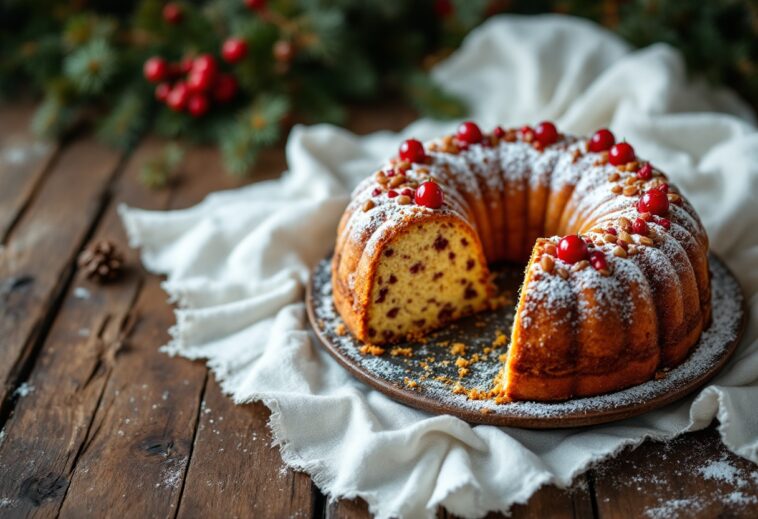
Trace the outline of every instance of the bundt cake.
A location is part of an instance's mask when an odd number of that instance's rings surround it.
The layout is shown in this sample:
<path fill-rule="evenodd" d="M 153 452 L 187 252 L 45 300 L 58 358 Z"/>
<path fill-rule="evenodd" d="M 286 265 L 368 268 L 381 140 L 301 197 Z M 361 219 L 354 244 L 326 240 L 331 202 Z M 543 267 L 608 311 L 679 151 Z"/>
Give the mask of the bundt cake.
<path fill-rule="evenodd" d="M 638 159 L 630 143 L 618 142 L 610 131 L 602 128 L 589 139 L 562 135 L 550 121 L 519 129 L 496 128 L 486 135 L 472 121 L 461 124 L 456 133 L 424 144 L 412 138 L 402 143 L 398 155 L 357 187 L 339 225 L 332 267 L 333 302 L 351 333 L 364 343 L 383 344 L 419 336 L 450 321 L 488 308 L 496 298 L 488 265 L 498 261 L 527 262 L 504 368 L 493 384 L 493 394 L 504 400 L 555 400 L 594 395 L 628 387 L 653 378 L 657 371 L 681 363 L 709 323 L 711 314 L 707 235 L 694 209 L 658 169 Z"/>

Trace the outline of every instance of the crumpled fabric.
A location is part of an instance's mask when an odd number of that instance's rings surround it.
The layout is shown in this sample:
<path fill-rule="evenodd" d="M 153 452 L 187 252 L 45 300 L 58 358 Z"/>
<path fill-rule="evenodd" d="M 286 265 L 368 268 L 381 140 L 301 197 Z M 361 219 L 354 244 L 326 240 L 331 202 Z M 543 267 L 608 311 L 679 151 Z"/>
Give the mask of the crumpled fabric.
<path fill-rule="evenodd" d="M 121 214 L 132 244 L 141 247 L 145 268 L 167 276 L 165 289 L 178 304 L 172 342 L 164 348 L 171 354 L 206 361 L 226 393 L 239 403 L 261 400 L 272 410 L 270 425 L 286 464 L 311 475 L 321 490 L 332 498 L 364 498 L 377 517 L 433 517 L 439 504 L 463 517 L 476 517 L 526 501 L 540 486 L 551 483 L 566 486 L 590 465 L 646 438 L 664 439 L 708 426 L 715 416 L 725 446 L 739 455 L 758 463 L 758 332 L 756 325 L 758 314 L 758 134 L 751 109 L 733 95 L 688 78 L 681 54 L 663 43 L 635 51 L 609 32 L 589 22 L 563 16 L 495 17 L 469 35 L 460 49 L 432 71 L 436 80 L 469 102 L 472 118 L 484 128 L 554 120 L 562 131 L 586 135 L 605 125 L 671 176 L 701 214 L 713 247 L 736 273 L 747 297 L 750 319 L 743 342 L 724 370 L 697 394 L 655 412 L 616 423 L 579 429 L 539 431 L 468 424 L 452 416 L 433 416 L 398 403 L 355 380 L 328 355 L 309 331 L 302 298 L 311 268 L 333 248 L 336 226 L 353 187 L 392 154 L 404 137 L 429 138 L 454 130 L 455 123 L 419 120 L 399 133 L 381 132 L 361 137 L 329 124 L 294 128 L 285 147 L 289 169 L 280 179 L 209 195 L 201 204 L 185 210 L 158 212 L 121 207 Z"/>

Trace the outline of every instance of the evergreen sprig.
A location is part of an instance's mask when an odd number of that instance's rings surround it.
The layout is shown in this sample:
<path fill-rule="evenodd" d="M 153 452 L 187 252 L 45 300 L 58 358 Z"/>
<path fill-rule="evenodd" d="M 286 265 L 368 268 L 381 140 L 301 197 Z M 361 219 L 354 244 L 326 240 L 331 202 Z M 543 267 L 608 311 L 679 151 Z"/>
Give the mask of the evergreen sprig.
<path fill-rule="evenodd" d="M 98 135 L 115 146 L 130 147 L 150 129 L 164 136 L 219 144 L 227 169 L 234 174 L 248 174 L 261 150 L 281 139 L 284 128 L 293 121 L 343 123 L 349 103 L 371 100 L 387 95 L 401 95 L 423 115 L 444 118 L 464 116 L 466 107 L 431 79 L 425 70 L 459 45 L 464 35 L 488 16 L 500 12 L 524 13 L 559 12 L 590 18 L 606 25 L 639 47 L 663 40 L 681 49 L 691 70 L 717 83 L 726 83 L 758 106 L 758 3 L 743 0 L 605 0 L 598 2 L 567 0 L 269 0 L 264 9 L 249 11 L 242 0 L 197 0 L 191 1 L 141 0 L 137 3 L 30 1 L 0 3 L 0 45 L 5 59 L 0 60 L 0 97 L 12 98 L 20 92 L 35 92 L 42 100 L 32 123 L 35 130 L 47 136 L 60 136 L 87 119 L 96 121 Z M 206 52 L 218 58 L 222 73 L 233 77 L 238 88 L 233 98 L 220 103 L 208 92 L 209 110 L 174 111 L 155 99 L 155 86 L 143 79 L 143 63 L 152 56 L 161 56 L 174 65 Z M 164 185 L 175 165 L 166 152 L 147 166 L 144 181 L 155 187 Z M 247 46 L 246 58 L 231 65 L 219 59 L 222 43 L 230 37 L 242 38 Z M 180 20 L 171 22 L 163 14 L 168 3 L 181 10 Z"/>

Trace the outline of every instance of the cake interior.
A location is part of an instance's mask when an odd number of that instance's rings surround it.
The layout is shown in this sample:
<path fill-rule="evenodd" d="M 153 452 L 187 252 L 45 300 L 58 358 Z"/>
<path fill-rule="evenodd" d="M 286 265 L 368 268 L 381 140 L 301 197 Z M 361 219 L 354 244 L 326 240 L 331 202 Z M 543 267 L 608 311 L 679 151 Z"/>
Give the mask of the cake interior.
<path fill-rule="evenodd" d="M 446 220 L 435 220 L 408 225 L 384 248 L 382 261 L 378 262 L 374 285 L 370 295 L 367 329 L 370 338 L 380 338 L 384 340 L 395 340 L 414 335 L 420 335 L 442 324 L 486 308 L 492 291 L 487 266 L 483 258 L 477 256 L 472 240 L 478 240 L 471 229 L 459 223 Z"/>

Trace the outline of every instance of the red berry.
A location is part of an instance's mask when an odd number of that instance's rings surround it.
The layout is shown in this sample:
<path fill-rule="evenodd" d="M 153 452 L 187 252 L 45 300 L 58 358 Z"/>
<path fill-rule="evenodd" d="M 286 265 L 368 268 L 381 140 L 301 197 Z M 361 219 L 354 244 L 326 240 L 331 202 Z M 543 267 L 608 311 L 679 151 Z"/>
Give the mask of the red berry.
<path fill-rule="evenodd" d="M 256 11 L 261 11 L 266 8 L 267 0 L 244 0 L 244 4 L 249 10 Z"/>
<path fill-rule="evenodd" d="M 169 71 L 169 66 L 167 61 L 160 57 L 154 56 L 145 61 L 143 68 L 143 72 L 145 77 L 148 81 L 156 83 L 162 81 L 167 78 Z"/>
<path fill-rule="evenodd" d="M 671 223 L 669 219 L 664 218 L 660 218 L 655 222 L 657 223 L 663 227 L 664 229 L 669 230 L 671 226 Z"/>
<path fill-rule="evenodd" d="M 216 80 L 213 90 L 213 97 L 217 102 L 224 103 L 231 101 L 237 93 L 238 87 L 237 82 L 232 75 L 224 74 L 220 74 Z"/>
<path fill-rule="evenodd" d="M 611 164 L 616 166 L 626 164 L 635 160 L 635 153 L 632 146 L 625 142 L 621 142 L 611 147 L 609 154 L 609 161 Z"/>
<path fill-rule="evenodd" d="M 214 75 L 217 71 L 217 63 L 214 57 L 209 54 L 204 54 L 197 57 L 193 60 L 191 70 L 206 71 Z"/>
<path fill-rule="evenodd" d="M 381 195 L 381 189 L 378 187 L 372 191 L 372 196 L 374 197 L 379 195 L 380 193 Z"/>
<path fill-rule="evenodd" d="M 637 204 L 637 208 L 640 213 L 648 212 L 655 215 L 661 216 L 667 213 L 669 209 L 669 201 L 666 193 L 656 189 L 652 189 L 645 192 L 639 200 Z"/>
<path fill-rule="evenodd" d="M 188 112 L 194 117 L 201 117 L 208 111 L 209 107 L 209 103 L 208 99 L 205 95 L 201 94 L 193 94 L 189 98 L 187 106 Z"/>
<path fill-rule="evenodd" d="M 186 84 L 182 82 L 176 83 L 167 97 L 166 102 L 171 109 L 177 111 L 182 111 L 185 107 L 187 103 L 189 95 L 189 91 Z"/>
<path fill-rule="evenodd" d="M 163 17 L 166 22 L 170 24 L 177 24 L 181 22 L 183 17 L 183 10 L 181 6 L 176 3 L 170 2 L 165 5 L 162 12 Z"/>
<path fill-rule="evenodd" d="M 669 187 L 668 183 L 662 183 L 656 188 L 663 193 L 667 194 L 669 191 Z"/>
<path fill-rule="evenodd" d="M 636 218 L 632 224 L 632 229 L 635 234 L 644 235 L 648 235 L 648 226 L 645 220 L 641 218 Z"/>
<path fill-rule="evenodd" d="M 589 251 L 586 242 L 580 237 L 576 235 L 568 235 L 561 239 L 558 245 L 558 258 L 568 263 L 572 264 L 588 258 Z"/>
<path fill-rule="evenodd" d="M 411 197 L 412 199 L 414 196 L 415 195 L 413 190 L 409 188 L 406 188 L 401 191 L 401 193 L 402 195 Z"/>
<path fill-rule="evenodd" d="M 415 139 L 408 139 L 401 144 L 399 151 L 399 156 L 401 160 L 407 161 L 412 163 L 423 162 L 426 158 L 426 153 L 423 144 L 419 141 Z"/>
<path fill-rule="evenodd" d="M 499 139 L 504 137 L 505 135 L 505 131 L 501 126 L 497 126 L 493 131 L 494 138 L 495 137 Z"/>
<path fill-rule="evenodd" d="M 535 128 L 534 133 L 538 142 L 544 146 L 550 145 L 554 143 L 558 140 L 558 132 L 556 126 L 551 122 L 547 121 L 543 121 Z"/>
<path fill-rule="evenodd" d="M 393 169 L 389 169 L 385 171 L 385 176 L 389 178 L 393 177 L 396 175 L 396 171 Z"/>
<path fill-rule="evenodd" d="M 244 39 L 231 37 L 227 39 L 223 44 L 221 53 L 224 59 L 229 63 L 236 63 L 243 59 L 247 55 L 248 49 L 247 43 Z"/>
<path fill-rule="evenodd" d="M 155 90 L 155 97 L 158 101 L 162 102 L 166 101 L 172 89 L 170 84 L 166 82 L 158 84 Z"/>
<path fill-rule="evenodd" d="M 192 69 L 195 60 L 189 57 L 187 57 L 182 59 L 179 65 L 180 67 L 181 72 L 185 74 L 189 73 Z"/>
<path fill-rule="evenodd" d="M 206 70 L 199 70 L 193 68 L 187 78 L 187 85 L 190 90 L 195 93 L 203 92 L 209 89 L 214 83 L 215 78 L 213 74 Z"/>
<path fill-rule="evenodd" d="M 456 138 L 460 141 L 470 144 L 479 143 L 482 139 L 482 133 L 478 125 L 470 121 L 467 121 L 460 124 L 457 129 Z"/>
<path fill-rule="evenodd" d="M 441 18 L 446 18 L 450 16 L 453 12 L 454 8 L 453 4 L 451 0 L 435 0 L 434 5 L 434 10 L 437 15 Z"/>
<path fill-rule="evenodd" d="M 617 235 L 617 231 L 614 227 L 610 227 L 606 229 L 606 233 L 614 235 L 614 236 Z"/>
<path fill-rule="evenodd" d="M 653 173 L 653 169 L 650 163 L 644 163 L 639 169 L 636 174 L 639 179 L 644 180 L 651 180 Z"/>
<path fill-rule="evenodd" d="M 605 255 L 601 252 L 596 250 L 591 252 L 589 256 L 589 260 L 591 264 L 596 270 L 600 270 L 607 269 L 608 265 L 607 266 L 607 261 Z"/>
<path fill-rule="evenodd" d="M 441 207 L 444 201 L 444 197 L 442 189 L 436 182 L 430 181 L 426 181 L 417 188 L 415 195 L 415 200 L 416 204 L 434 209 Z"/>
<path fill-rule="evenodd" d="M 520 130 L 521 135 L 523 140 L 526 142 L 530 142 L 534 140 L 535 134 L 534 136 L 534 131 L 531 127 L 527 125 L 528 126 L 523 126 Z"/>
<path fill-rule="evenodd" d="M 609 150 L 615 143 L 615 138 L 613 134 L 610 130 L 604 128 L 597 131 L 591 138 L 588 145 L 589 151 L 596 153 Z"/>
<path fill-rule="evenodd" d="M 390 198 L 394 198 L 398 196 L 398 194 L 394 189 L 393 191 L 392 189 L 387 192 L 387 196 Z"/>

